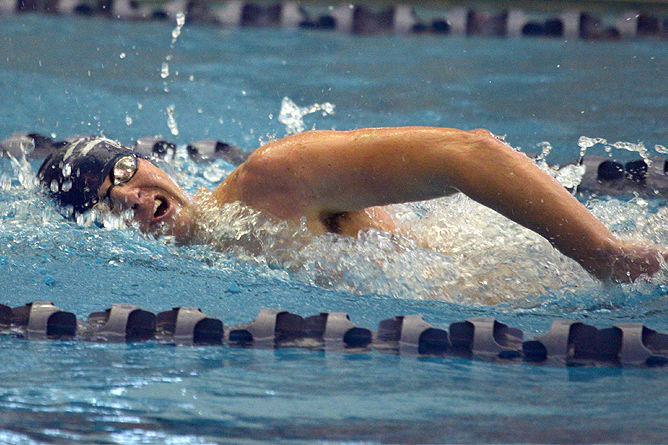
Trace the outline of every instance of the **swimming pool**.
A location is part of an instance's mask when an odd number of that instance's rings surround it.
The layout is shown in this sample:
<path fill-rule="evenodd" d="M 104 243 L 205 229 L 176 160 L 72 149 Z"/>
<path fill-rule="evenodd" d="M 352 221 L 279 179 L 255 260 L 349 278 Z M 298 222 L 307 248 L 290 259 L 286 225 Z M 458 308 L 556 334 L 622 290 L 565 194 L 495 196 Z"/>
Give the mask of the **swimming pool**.
<path fill-rule="evenodd" d="M 318 103 L 323 110 L 303 116 L 304 127 L 346 129 L 365 126 L 421 124 L 490 129 L 526 152 L 539 153 L 550 143 L 549 163 L 574 162 L 587 142 L 580 136 L 627 142 L 633 151 L 644 145 L 652 155 L 666 145 L 667 62 L 664 41 L 597 42 L 509 39 L 367 36 L 261 29 L 226 31 L 205 27 L 185 27 L 171 49 L 173 24 L 113 22 L 27 15 L 3 19 L 0 34 L 0 98 L 3 104 L 0 138 L 25 129 L 63 137 L 81 133 L 101 133 L 129 144 L 139 137 L 160 133 L 179 144 L 216 137 L 249 149 L 295 129 L 305 108 Z M 521 442 L 665 442 L 667 389 L 665 369 L 575 368 L 499 364 L 455 358 L 418 358 L 377 353 L 351 354 L 288 349 L 271 350 L 210 347 L 170 347 L 154 343 L 102 344 L 79 342 L 31 342 L 5 336 L 0 339 L 0 441 L 11 443 L 211 443 L 248 441 Z M 124 301 L 158 312 L 179 305 L 197 306 L 228 324 L 250 321 L 264 307 L 282 308 L 305 316 L 327 310 L 348 312 L 357 325 L 374 329 L 380 319 L 417 312 L 436 327 L 479 314 L 494 317 L 525 332 L 527 338 L 546 331 L 553 319 L 574 318 L 602 327 L 624 320 L 642 322 L 658 331 L 668 331 L 666 271 L 648 282 L 605 288 L 537 238 L 461 197 L 395 208 L 396 217 L 433 242 L 433 250 L 406 243 L 389 243 L 378 233 L 356 241 L 329 236 L 308 241 L 288 256 L 270 244 L 259 253 L 231 250 L 218 252 L 202 246 L 178 247 L 142 237 L 133 230 L 106 230 L 64 222 L 35 190 L 29 176 L 4 157 L 1 161 L 0 223 L 1 303 L 16 306 L 38 299 L 48 299 L 80 317 Z M 665 200 L 589 198 L 587 205 L 617 233 L 668 244 L 668 209 Z M 190 190 L 215 184 L 233 168 L 223 163 L 203 167 L 181 157 L 169 169 Z M 586 152 L 606 155 L 606 144 L 597 144 Z M 624 161 L 639 154 L 611 148 Z M 272 228 L 261 228 L 259 237 L 272 238 Z M 166 62 L 170 76 L 161 77 Z"/>

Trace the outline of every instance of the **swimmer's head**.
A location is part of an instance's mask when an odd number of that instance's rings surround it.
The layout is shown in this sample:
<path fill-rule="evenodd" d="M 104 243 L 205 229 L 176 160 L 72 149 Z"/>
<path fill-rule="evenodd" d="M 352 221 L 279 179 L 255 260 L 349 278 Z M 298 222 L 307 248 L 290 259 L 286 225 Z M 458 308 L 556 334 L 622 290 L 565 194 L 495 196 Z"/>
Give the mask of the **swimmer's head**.
<path fill-rule="evenodd" d="M 117 142 L 104 138 L 86 137 L 63 143 L 46 158 L 39 170 L 38 177 L 44 190 L 64 208 L 71 207 L 73 216 L 87 211 L 100 201 L 99 191 L 103 183 L 118 160 L 124 156 L 137 157 L 134 153 Z"/>
<path fill-rule="evenodd" d="M 71 210 L 70 216 L 74 217 L 91 209 L 102 201 L 106 201 L 109 208 L 116 213 L 126 210 L 132 210 L 133 217 L 142 231 L 156 235 L 166 234 L 173 235 L 179 240 L 187 240 L 192 223 L 191 212 L 191 198 L 163 171 L 135 152 L 115 141 L 97 137 L 86 137 L 64 143 L 46 158 L 38 173 L 43 190 L 52 197 L 64 208 Z"/>

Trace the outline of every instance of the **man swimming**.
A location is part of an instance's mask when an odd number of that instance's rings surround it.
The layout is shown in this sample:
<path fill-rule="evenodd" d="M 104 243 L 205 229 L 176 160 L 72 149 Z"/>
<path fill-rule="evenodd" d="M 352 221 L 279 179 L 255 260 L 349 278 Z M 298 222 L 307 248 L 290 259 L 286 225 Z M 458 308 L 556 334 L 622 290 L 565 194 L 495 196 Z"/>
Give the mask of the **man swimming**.
<path fill-rule="evenodd" d="M 393 232 L 398 230 L 384 205 L 437 198 L 459 191 L 539 234 L 597 278 L 621 282 L 635 280 L 639 275 L 656 273 L 668 258 L 668 250 L 644 243 L 619 240 L 558 182 L 538 168 L 532 161 L 485 130 L 466 131 L 454 129 L 426 127 L 363 128 L 351 131 L 312 131 L 291 136 L 262 146 L 211 192 L 218 206 L 239 202 L 280 220 L 303 221 L 313 234 L 332 232 L 352 236 L 365 229 L 376 229 Z M 113 141 L 100 138 L 82 138 L 68 143 L 51 154 L 42 164 L 38 176 L 45 190 L 76 215 L 105 200 L 115 212 L 130 210 L 142 231 L 156 235 L 172 235 L 180 242 L 191 242 L 197 213 L 195 200 L 172 180 L 170 176 L 143 157 Z"/>

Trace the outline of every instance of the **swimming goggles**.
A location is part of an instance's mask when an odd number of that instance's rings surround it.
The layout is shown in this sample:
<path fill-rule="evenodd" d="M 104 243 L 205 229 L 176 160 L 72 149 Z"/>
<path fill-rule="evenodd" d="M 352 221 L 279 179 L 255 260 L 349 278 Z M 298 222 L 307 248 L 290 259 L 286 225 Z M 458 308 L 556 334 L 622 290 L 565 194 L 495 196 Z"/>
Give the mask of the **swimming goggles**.
<path fill-rule="evenodd" d="M 138 163 L 137 156 L 133 154 L 128 154 L 117 159 L 114 163 L 110 171 L 109 176 L 112 185 L 108 188 L 104 200 L 111 204 L 110 194 L 112 189 L 117 186 L 121 186 L 126 184 L 133 178 L 137 171 L 138 167 Z"/>

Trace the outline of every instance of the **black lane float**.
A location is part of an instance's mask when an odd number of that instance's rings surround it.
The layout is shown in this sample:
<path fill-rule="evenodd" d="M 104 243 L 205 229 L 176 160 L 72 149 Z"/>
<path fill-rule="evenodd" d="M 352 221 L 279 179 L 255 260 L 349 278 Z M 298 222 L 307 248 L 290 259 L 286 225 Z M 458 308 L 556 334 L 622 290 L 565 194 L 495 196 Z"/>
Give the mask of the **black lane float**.
<path fill-rule="evenodd" d="M 668 335 L 649 328 L 640 323 L 623 322 L 601 329 L 573 320 L 555 320 L 547 333 L 525 342 L 520 329 L 510 327 L 491 317 L 475 317 L 451 323 L 447 330 L 432 326 L 419 315 L 402 315 L 380 321 L 376 332 L 355 325 L 347 314 L 339 312 L 324 312 L 307 317 L 276 309 L 262 309 L 254 321 L 226 328 L 220 319 L 207 316 L 196 307 L 177 307 L 157 315 L 132 304 L 115 304 L 103 311 L 90 313 L 86 322 L 78 322 L 74 313 L 64 311 L 47 301 L 35 301 L 19 307 L 0 306 L 0 332 L 31 340 L 72 340 L 96 342 L 129 342 L 152 341 L 165 344 L 186 345 L 228 345 L 234 347 L 271 349 L 288 347 L 330 351 L 369 352 L 373 350 L 411 356 L 454 356 L 506 363 L 519 362 L 560 366 L 596 366 L 665 367 L 668 363 Z"/>
<path fill-rule="evenodd" d="M 303 1 L 259 2 L 236 0 L 213 2 L 205 0 L 174 0 L 166 2 L 139 2 L 135 0 L 0 0 L 0 16 L 30 13 L 86 17 L 94 16 L 127 21 L 174 21 L 182 14 L 188 24 L 200 24 L 226 28 L 261 27 L 333 31 L 355 35 L 392 34 L 405 35 L 418 34 L 509 37 L 533 37 L 598 40 L 614 40 L 624 38 L 668 38 L 668 19 L 663 11 L 648 2 L 635 2 L 627 12 L 599 14 L 579 9 L 574 4 L 555 9 L 553 5 L 542 9 L 537 2 L 530 8 L 474 8 L 444 4 L 440 11 L 425 15 L 416 13 L 416 9 L 408 5 L 396 4 L 381 8 L 372 8 L 347 2 L 336 2 L 325 9 L 321 7 L 322 13 L 307 10 Z"/>

